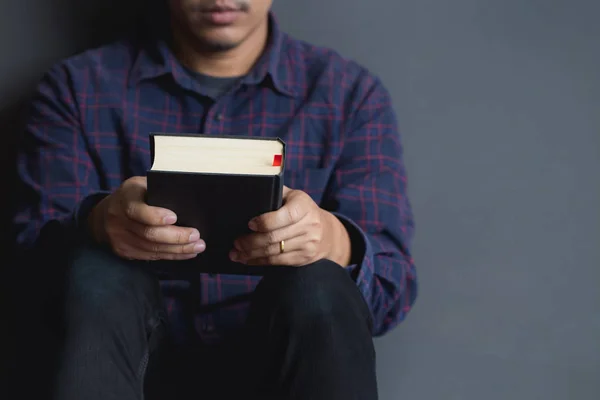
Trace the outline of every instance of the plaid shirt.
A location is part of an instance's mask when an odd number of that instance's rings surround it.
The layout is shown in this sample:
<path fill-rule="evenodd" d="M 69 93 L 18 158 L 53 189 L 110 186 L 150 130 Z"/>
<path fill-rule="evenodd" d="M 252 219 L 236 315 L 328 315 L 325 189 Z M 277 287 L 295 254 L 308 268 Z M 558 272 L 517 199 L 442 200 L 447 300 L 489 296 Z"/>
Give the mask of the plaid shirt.
<path fill-rule="evenodd" d="M 348 229 L 352 241 L 353 263 L 348 270 L 367 302 L 374 317 L 374 335 L 381 335 L 402 321 L 416 298 L 415 268 L 409 250 L 413 229 L 412 213 L 406 194 L 406 180 L 400 138 L 389 94 L 379 80 L 362 67 L 328 49 L 313 46 L 285 35 L 271 17 L 271 31 L 267 48 L 251 72 L 226 94 L 214 101 L 207 98 L 201 86 L 171 53 L 166 40 L 146 41 L 123 40 L 78 54 L 57 64 L 45 74 L 33 99 L 18 159 L 19 175 L 25 190 L 20 195 L 15 223 L 18 245 L 28 247 L 35 243 L 43 226 L 52 220 L 76 230 L 94 204 L 129 177 L 145 175 L 150 163 L 148 132 L 202 133 L 212 135 L 280 136 L 288 145 L 284 182 L 287 186 L 305 191 L 322 207 L 334 213 Z M 199 274 L 197 281 L 162 281 L 169 318 L 181 340 L 196 339 L 209 343 L 225 340 L 245 321 L 250 296 L 261 277 Z"/>

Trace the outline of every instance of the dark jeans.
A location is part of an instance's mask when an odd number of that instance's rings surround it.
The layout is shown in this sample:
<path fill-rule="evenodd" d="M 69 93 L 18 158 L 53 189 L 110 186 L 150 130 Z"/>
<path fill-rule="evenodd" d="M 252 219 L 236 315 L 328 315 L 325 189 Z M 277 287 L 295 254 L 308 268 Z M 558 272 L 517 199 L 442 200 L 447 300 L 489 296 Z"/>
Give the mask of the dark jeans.
<path fill-rule="evenodd" d="M 255 399 L 350 399 L 373 400 L 377 398 L 375 355 L 371 333 L 370 313 L 360 293 L 346 271 L 336 264 L 326 260 L 301 268 L 280 269 L 263 277 L 253 296 L 250 314 L 235 343 L 196 349 L 176 349 L 171 344 L 157 278 L 148 271 L 148 264 L 121 260 L 108 252 L 92 246 L 81 246 L 70 258 L 67 275 L 63 325 L 64 341 L 54 383 L 54 398 L 58 400 L 215 399 L 240 397 Z"/>

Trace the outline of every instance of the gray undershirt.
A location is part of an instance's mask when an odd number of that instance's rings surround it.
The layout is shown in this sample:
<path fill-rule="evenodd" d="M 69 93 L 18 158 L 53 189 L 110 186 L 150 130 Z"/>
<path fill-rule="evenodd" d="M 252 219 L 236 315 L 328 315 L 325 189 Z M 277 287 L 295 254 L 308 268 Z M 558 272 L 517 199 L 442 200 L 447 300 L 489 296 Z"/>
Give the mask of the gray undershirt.
<path fill-rule="evenodd" d="M 209 97 L 214 100 L 218 99 L 222 95 L 229 91 L 232 87 L 236 85 L 237 83 L 243 77 L 215 77 L 203 74 L 193 71 L 189 70 L 190 75 L 200 84 L 205 95 Z"/>

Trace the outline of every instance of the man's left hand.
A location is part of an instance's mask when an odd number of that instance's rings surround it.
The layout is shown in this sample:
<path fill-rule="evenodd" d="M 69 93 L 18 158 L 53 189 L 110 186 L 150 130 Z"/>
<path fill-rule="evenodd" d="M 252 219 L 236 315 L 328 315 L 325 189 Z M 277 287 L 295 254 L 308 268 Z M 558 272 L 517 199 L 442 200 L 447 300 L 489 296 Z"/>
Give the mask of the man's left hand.
<path fill-rule="evenodd" d="M 346 229 L 334 215 L 320 208 L 307 193 L 299 190 L 294 190 L 284 187 L 283 194 L 283 205 L 279 210 L 261 215 L 250 221 L 249 226 L 253 233 L 240 238 L 234 242 L 234 248 L 230 253 L 230 260 L 250 265 L 301 266 L 310 264 L 321 259 L 329 259 L 343 266 L 347 265 L 350 259 L 350 240 Z"/>

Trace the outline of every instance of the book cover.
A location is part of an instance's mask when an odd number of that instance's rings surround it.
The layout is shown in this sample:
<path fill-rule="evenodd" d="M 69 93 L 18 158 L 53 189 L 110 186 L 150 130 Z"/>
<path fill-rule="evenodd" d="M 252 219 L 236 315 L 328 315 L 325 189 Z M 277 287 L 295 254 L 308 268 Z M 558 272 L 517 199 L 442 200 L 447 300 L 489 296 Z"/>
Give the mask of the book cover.
<path fill-rule="evenodd" d="M 281 208 L 282 202 L 283 176 L 285 153 L 285 143 L 278 138 L 189 135 L 151 133 L 150 142 L 152 167 L 147 173 L 147 201 L 149 205 L 167 208 L 176 213 L 178 217 L 176 225 L 197 228 L 208 248 L 192 260 L 169 262 L 169 268 L 184 272 L 200 272 L 238 274 L 262 274 L 262 269 L 231 262 L 227 256 L 235 239 L 251 232 L 247 225 L 253 217 Z"/>

